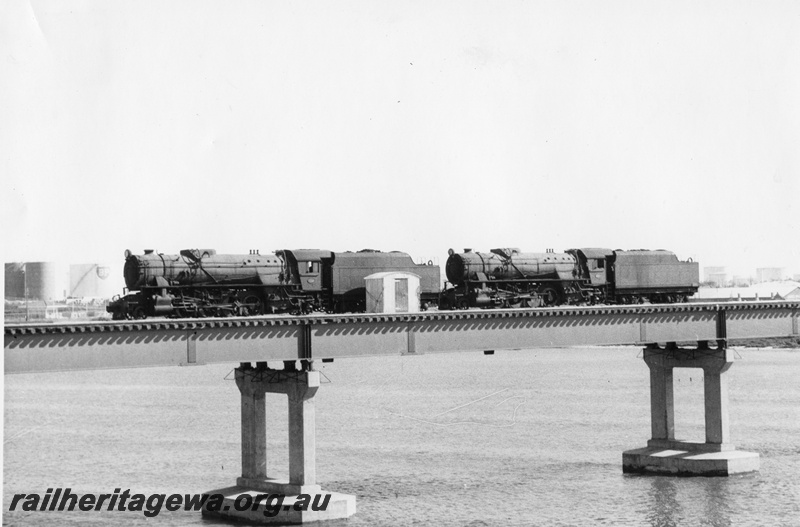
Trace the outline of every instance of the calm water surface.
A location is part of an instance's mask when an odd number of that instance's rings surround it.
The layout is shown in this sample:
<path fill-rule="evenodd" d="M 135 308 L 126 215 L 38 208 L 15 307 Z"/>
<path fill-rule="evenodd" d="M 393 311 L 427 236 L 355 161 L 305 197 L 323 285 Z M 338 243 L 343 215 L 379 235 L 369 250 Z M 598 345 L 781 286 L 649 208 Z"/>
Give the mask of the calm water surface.
<path fill-rule="evenodd" d="M 356 495 L 358 513 L 349 520 L 328 523 L 332 527 L 386 525 L 504 526 L 543 525 L 713 525 L 800 525 L 800 350 L 741 350 L 730 372 L 731 430 L 737 448 L 761 453 L 761 472 L 728 478 L 681 478 L 622 475 L 621 452 L 645 446 L 650 431 L 648 372 L 637 348 L 586 348 L 582 349 L 497 352 L 495 356 L 460 354 L 342 360 L 323 365 L 324 383 L 317 395 L 317 476 L 323 488 Z M 240 473 L 240 413 L 238 391 L 229 374 L 235 365 L 207 366 L 5 376 L 3 511 L 15 493 L 44 493 L 49 487 L 71 487 L 75 493 L 113 493 L 115 488 L 131 489 L 131 493 L 199 493 L 233 484 Z M 5 525 L 217 525 L 193 512 L 166 512 L 147 520 L 138 512 L 14 512 L 3 513 Z M 702 370 L 676 370 L 676 432 L 680 438 L 703 440 Z M 287 477 L 286 396 L 268 395 L 268 458 L 270 476 Z"/>

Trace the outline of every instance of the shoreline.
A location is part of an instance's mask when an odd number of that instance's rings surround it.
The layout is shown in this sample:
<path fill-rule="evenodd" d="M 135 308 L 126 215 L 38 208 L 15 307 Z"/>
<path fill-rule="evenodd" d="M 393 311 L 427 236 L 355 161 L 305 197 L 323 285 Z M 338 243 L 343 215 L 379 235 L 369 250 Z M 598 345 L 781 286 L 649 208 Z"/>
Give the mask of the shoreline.
<path fill-rule="evenodd" d="M 728 345 L 730 346 L 754 348 L 763 348 L 790 349 L 795 348 L 800 350 L 800 336 L 792 336 L 790 337 L 773 337 L 763 338 L 741 339 L 728 339 Z"/>

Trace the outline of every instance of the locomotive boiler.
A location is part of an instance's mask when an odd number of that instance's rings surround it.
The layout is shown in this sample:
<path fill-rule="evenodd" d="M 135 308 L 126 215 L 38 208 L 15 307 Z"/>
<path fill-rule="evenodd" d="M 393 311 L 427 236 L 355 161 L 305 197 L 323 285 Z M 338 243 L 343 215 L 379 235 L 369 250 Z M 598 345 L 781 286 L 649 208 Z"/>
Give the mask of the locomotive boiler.
<path fill-rule="evenodd" d="M 112 300 L 107 309 L 115 319 L 139 319 L 156 316 L 174 317 L 243 316 L 273 313 L 308 313 L 314 311 L 337 312 L 364 311 L 366 295 L 365 278 L 372 273 L 392 271 L 410 272 L 420 276 L 420 298 L 423 306 L 437 302 L 440 288 L 439 267 L 431 264 L 416 264 L 409 255 L 399 252 L 384 253 L 379 251 L 337 252 L 321 250 L 281 250 L 269 255 L 260 255 L 256 250 L 246 254 L 218 254 L 212 249 L 192 249 L 173 254 L 164 254 L 146 250 L 141 256 L 126 250 L 124 272 L 126 290 L 123 295 Z"/>
<path fill-rule="evenodd" d="M 694 262 L 682 262 L 670 251 L 626 251 L 592 248 L 570 249 L 560 254 L 550 250 L 544 253 L 525 253 L 515 248 L 502 248 L 483 253 L 465 249 L 463 253 L 456 253 L 451 249 L 445 267 L 447 282 L 440 296 L 440 308 L 453 309 L 476 307 L 532 307 L 568 304 L 623 303 L 668 303 L 684 301 L 699 288 L 699 265 Z"/>
<path fill-rule="evenodd" d="M 451 250 L 445 268 L 447 280 L 457 289 L 444 292 L 443 300 L 444 307 L 490 307 L 495 305 L 528 307 L 540 305 L 553 305 L 561 303 L 561 283 L 572 280 L 575 262 L 571 255 L 561 255 L 553 252 L 541 253 L 524 253 L 515 248 L 492 249 L 490 253 L 473 252 L 470 248 L 459 254 Z"/>
<path fill-rule="evenodd" d="M 153 285 L 162 287 L 172 285 L 180 286 L 191 285 L 200 286 L 223 283 L 232 285 L 253 283 L 270 284 L 278 284 L 283 263 L 277 258 L 255 254 L 245 255 L 219 255 L 212 249 L 181 250 L 179 255 L 167 255 L 148 250 L 142 255 L 136 256 L 127 251 L 125 265 L 123 270 L 126 286 L 130 291 Z"/>

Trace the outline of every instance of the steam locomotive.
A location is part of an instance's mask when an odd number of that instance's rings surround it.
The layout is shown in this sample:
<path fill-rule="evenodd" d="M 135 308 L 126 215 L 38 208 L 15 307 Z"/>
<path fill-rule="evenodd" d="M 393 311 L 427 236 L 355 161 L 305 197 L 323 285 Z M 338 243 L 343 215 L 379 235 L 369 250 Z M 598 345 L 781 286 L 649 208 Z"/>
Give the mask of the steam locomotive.
<path fill-rule="evenodd" d="M 568 304 L 627 304 L 644 302 L 659 303 L 685 302 L 699 288 L 699 264 L 691 261 L 679 261 L 674 253 L 662 250 L 646 250 L 626 251 L 592 248 L 570 249 L 559 255 L 550 249 L 545 253 L 524 253 L 516 248 L 499 248 L 483 254 L 466 248 L 463 253 L 456 253 L 451 249 L 445 267 L 447 281 L 440 297 L 439 308 L 454 309 L 477 307 L 532 307 Z"/>
<path fill-rule="evenodd" d="M 266 256 L 254 251 L 246 255 L 224 255 L 210 249 L 193 249 L 170 255 L 147 250 L 141 256 L 125 251 L 124 277 L 127 293 L 112 300 L 106 308 L 115 320 L 144 318 L 158 316 L 170 317 L 243 316 L 277 313 L 305 314 L 315 311 L 334 312 L 363 312 L 366 307 L 365 278 L 373 273 L 389 271 L 411 272 L 419 276 L 421 305 L 437 302 L 440 290 L 440 268 L 431 263 L 417 265 L 406 253 L 366 250 L 355 252 L 336 252 L 320 250 L 281 250 Z"/>
<path fill-rule="evenodd" d="M 160 316 L 169 317 L 243 316 L 276 313 L 304 314 L 315 311 L 332 312 L 363 312 L 366 308 L 365 278 L 371 274 L 391 271 L 410 272 L 420 277 L 420 304 L 424 310 L 430 304 L 442 309 L 555 306 L 565 304 L 595 304 L 670 303 L 686 301 L 699 288 L 699 266 L 696 262 L 678 260 L 674 253 L 662 250 L 627 251 L 591 248 L 571 249 L 564 252 L 524 253 L 516 248 L 501 248 L 485 253 L 465 249 L 463 253 L 455 253 L 451 248 L 445 267 L 447 282 L 440 288 L 440 267 L 431 263 L 417 265 L 407 253 L 366 250 L 355 252 L 336 252 L 321 250 L 280 250 L 265 256 L 253 251 L 247 255 L 221 255 L 210 249 L 181 250 L 176 256 L 148 251 L 139 256 L 126 250 L 124 272 L 127 293 L 110 301 L 107 309 L 115 320 Z"/>

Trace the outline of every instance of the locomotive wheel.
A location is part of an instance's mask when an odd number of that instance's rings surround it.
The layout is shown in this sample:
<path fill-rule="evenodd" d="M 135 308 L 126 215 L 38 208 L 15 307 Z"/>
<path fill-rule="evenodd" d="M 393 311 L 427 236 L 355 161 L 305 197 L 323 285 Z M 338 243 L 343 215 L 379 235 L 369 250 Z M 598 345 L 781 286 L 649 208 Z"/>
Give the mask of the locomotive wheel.
<path fill-rule="evenodd" d="M 439 298 L 437 305 L 438 309 L 443 310 L 450 310 L 451 308 L 451 304 L 449 299 L 448 296 L 442 294 Z"/>
<path fill-rule="evenodd" d="M 543 305 L 547 307 L 551 306 L 558 305 L 560 296 L 555 288 L 551 287 L 545 287 L 540 291 L 540 295 L 542 298 Z"/>
<path fill-rule="evenodd" d="M 259 315 L 263 314 L 263 303 L 258 297 L 254 296 L 249 296 L 244 299 L 242 309 L 241 307 L 243 316 L 252 316 Z"/>
<path fill-rule="evenodd" d="M 135 308 L 133 312 L 133 318 L 138 320 L 142 320 L 146 318 L 146 314 L 143 307 L 139 306 L 139 307 Z"/>

